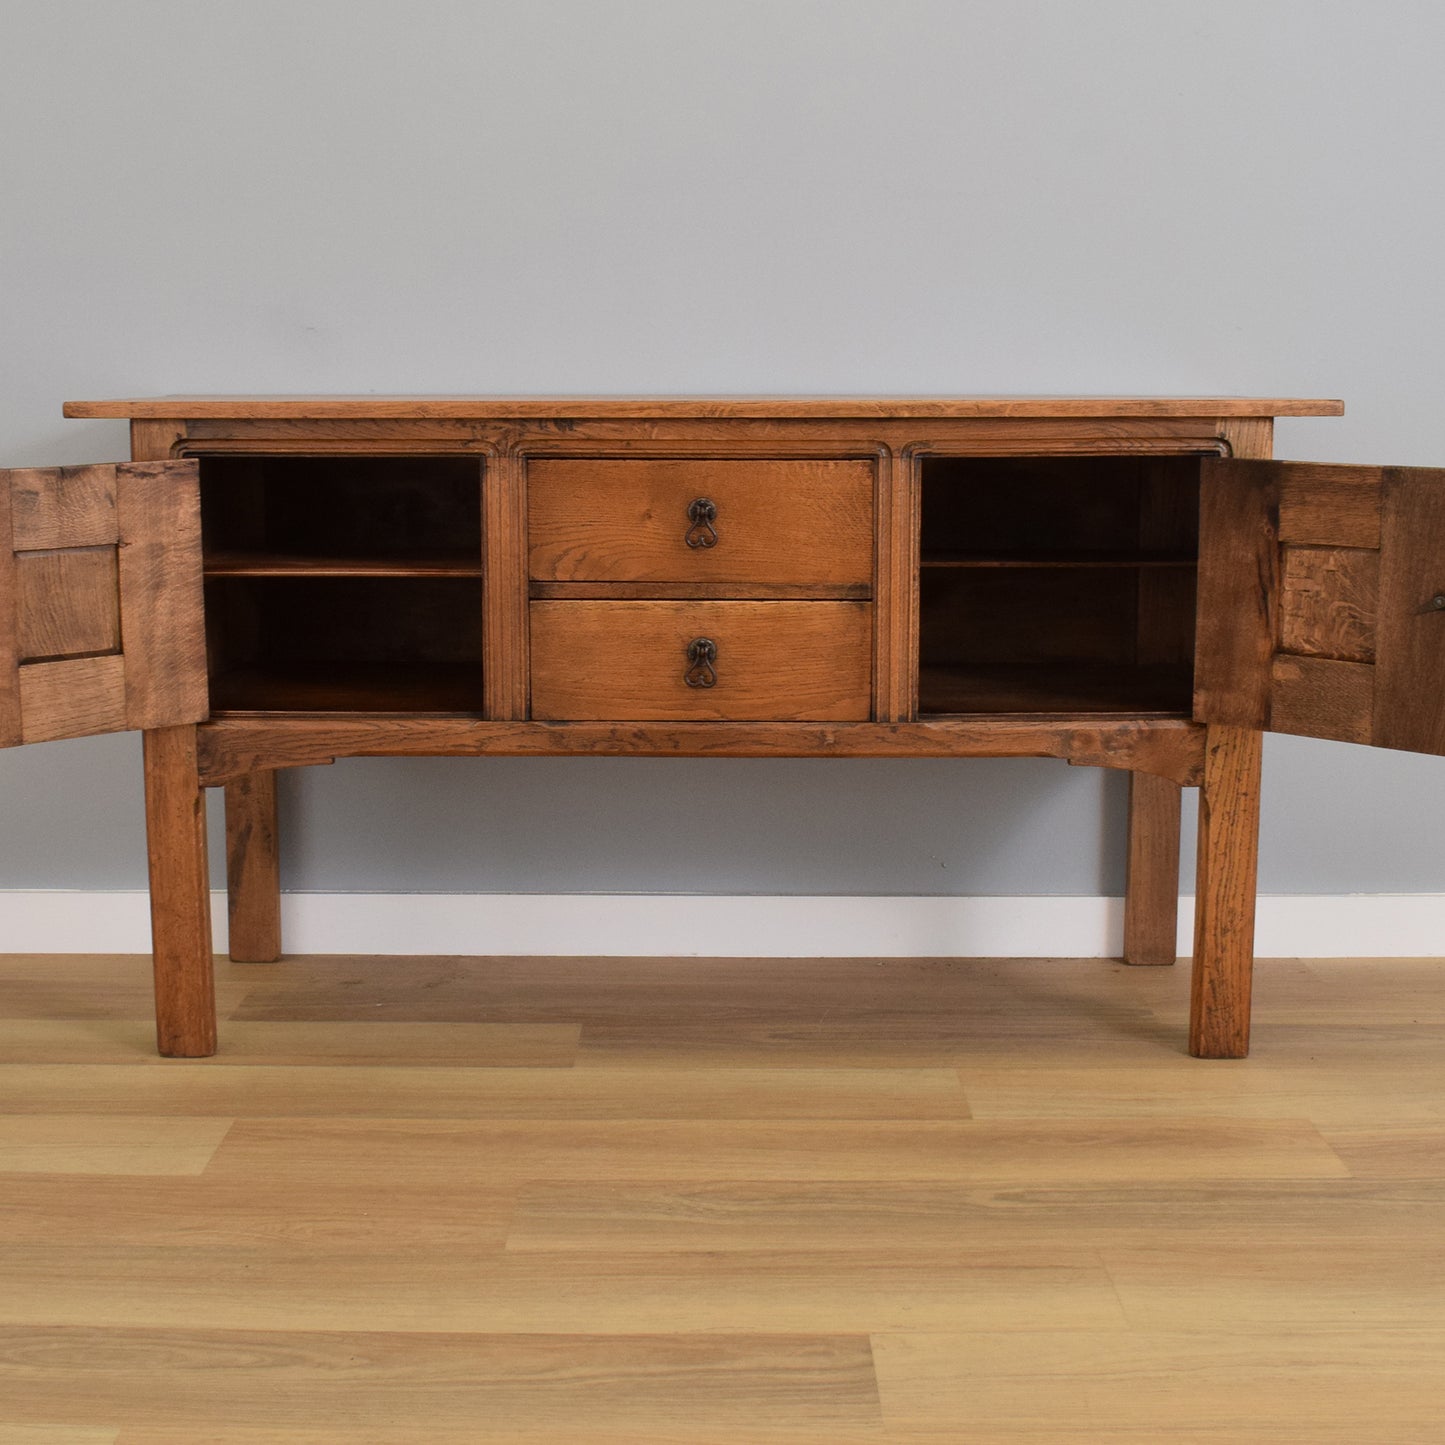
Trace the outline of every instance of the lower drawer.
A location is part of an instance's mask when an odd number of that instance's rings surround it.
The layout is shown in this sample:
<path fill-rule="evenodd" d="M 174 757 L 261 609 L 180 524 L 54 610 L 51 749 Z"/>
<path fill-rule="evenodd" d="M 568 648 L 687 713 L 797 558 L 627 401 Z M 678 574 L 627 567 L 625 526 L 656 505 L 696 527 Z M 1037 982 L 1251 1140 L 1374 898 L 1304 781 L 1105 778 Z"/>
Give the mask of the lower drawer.
<path fill-rule="evenodd" d="M 871 714 L 871 604 L 858 602 L 638 601 L 536 601 L 530 606 L 532 718 L 539 720 L 774 720 L 865 721 Z"/>

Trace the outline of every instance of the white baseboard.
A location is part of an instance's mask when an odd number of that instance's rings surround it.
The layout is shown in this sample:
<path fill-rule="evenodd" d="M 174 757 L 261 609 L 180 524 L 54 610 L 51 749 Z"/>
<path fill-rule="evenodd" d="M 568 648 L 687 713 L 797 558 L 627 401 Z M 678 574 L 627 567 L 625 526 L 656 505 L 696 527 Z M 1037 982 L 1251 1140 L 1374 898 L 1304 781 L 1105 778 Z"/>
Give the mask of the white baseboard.
<path fill-rule="evenodd" d="M 952 897 L 291 893 L 283 896 L 283 932 L 287 953 L 376 954 L 931 957 L 1112 957 L 1121 950 L 1122 899 L 1078 896 Z M 1264 896 L 1259 899 L 1256 950 L 1261 957 L 1445 956 L 1445 894 Z M 136 891 L 0 890 L 0 953 L 147 952 L 150 946 L 147 894 Z M 226 896 L 217 892 L 212 899 L 217 951 L 226 951 Z M 1191 950 L 1193 898 L 1181 899 L 1179 952 Z"/>

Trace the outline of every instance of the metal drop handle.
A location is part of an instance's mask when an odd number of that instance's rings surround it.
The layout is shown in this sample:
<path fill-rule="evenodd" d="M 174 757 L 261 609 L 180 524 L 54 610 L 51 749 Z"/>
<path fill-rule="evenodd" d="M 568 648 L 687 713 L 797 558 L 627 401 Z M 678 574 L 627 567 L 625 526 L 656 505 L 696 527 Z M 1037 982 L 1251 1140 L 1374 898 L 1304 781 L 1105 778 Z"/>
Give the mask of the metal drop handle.
<path fill-rule="evenodd" d="M 718 544 L 719 536 L 714 526 L 717 516 L 717 508 L 714 502 L 707 498 L 697 498 L 687 508 L 687 517 L 690 524 L 685 534 L 686 545 L 693 550 L 712 548 Z"/>
<path fill-rule="evenodd" d="M 687 667 L 684 673 L 684 683 L 691 688 L 711 688 L 717 684 L 717 674 L 715 666 L 717 658 L 717 645 L 712 639 L 698 638 L 687 645 Z"/>

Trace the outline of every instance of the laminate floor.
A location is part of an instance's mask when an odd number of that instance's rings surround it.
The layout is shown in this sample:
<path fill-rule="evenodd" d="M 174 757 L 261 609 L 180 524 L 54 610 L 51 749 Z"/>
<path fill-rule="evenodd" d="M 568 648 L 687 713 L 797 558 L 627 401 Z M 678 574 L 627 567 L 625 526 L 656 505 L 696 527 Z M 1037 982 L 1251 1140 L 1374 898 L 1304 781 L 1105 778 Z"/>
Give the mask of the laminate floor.
<path fill-rule="evenodd" d="M 1145 1445 L 1150 1442 L 1436 1445 L 1445 1431 L 1445 960 L 1264 961 L 1258 969 L 1254 1057 L 1202 1063 L 1184 1053 L 1188 969 L 1134 969 L 1099 961 L 294 958 L 275 965 L 219 965 L 222 1052 L 212 1061 L 165 1061 L 154 1056 L 147 959 L 11 955 L 0 965 L 0 1445 L 804 1445 Z"/>

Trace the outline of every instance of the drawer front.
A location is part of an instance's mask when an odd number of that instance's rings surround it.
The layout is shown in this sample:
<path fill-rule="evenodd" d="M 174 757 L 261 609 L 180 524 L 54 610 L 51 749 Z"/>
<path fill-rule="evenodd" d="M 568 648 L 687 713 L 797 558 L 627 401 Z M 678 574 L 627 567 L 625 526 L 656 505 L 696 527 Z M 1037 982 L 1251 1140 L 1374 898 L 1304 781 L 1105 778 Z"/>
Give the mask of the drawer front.
<path fill-rule="evenodd" d="M 644 581 L 852 587 L 865 596 L 872 583 L 874 463 L 866 460 L 761 460 L 536 458 L 528 465 L 528 496 L 530 577 L 539 581 Z"/>
<path fill-rule="evenodd" d="M 745 602 L 538 601 L 531 604 L 532 717 L 538 720 L 784 720 L 865 721 L 871 714 L 871 604 L 856 602 Z"/>

